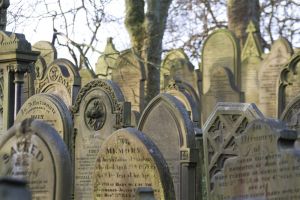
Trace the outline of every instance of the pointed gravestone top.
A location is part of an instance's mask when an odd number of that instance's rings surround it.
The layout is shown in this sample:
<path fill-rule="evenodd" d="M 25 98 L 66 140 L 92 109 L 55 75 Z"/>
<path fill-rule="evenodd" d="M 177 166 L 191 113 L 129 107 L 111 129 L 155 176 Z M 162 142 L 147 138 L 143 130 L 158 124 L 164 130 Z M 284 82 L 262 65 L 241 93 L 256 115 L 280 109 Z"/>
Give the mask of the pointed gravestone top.
<path fill-rule="evenodd" d="M 247 41 L 246 39 L 245 45 L 242 51 L 242 61 L 250 57 L 261 57 L 262 52 L 262 48 L 258 37 L 256 33 L 257 33 L 257 29 L 254 24 L 252 20 L 249 23 L 249 24 L 246 31 L 248 34 Z"/>
<path fill-rule="evenodd" d="M 246 32 L 249 33 L 253 33 L 257 32 L 257 30 L 255 26 L 255 25 L 251 19 L 247 27 Z"/>

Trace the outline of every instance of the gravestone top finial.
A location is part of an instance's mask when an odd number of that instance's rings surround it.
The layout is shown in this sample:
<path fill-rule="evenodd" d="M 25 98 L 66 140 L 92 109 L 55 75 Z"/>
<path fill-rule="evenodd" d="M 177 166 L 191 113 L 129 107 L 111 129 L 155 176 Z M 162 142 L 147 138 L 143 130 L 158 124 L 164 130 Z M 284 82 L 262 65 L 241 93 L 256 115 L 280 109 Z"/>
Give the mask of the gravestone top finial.
<path fill-rule="evenodd" d="M 257 32 L 257 29 L 253 21 L 251 20 L 250 20 L 246 30 L 247 33 L 253 33 Z"/>

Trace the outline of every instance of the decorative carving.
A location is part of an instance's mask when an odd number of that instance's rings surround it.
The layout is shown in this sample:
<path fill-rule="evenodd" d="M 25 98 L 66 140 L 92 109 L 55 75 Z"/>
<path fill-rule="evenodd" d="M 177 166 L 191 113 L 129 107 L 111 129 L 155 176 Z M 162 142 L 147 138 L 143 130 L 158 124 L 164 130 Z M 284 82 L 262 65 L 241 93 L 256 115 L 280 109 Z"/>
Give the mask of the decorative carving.
<path fill-rule="evenodd" d="M 49 77 L 51 81 L 53 81 L 57 80 L 57 79 L 59 75 L 59 68 L 58 70 L 57 66 L 52 66 L 49 72 Z"/>
<path fill-rule="evenodd" d="M 85 114 L 85 121 L 87 126 L 91 129 L 95 131 L 100 130 L 103 126 L 105 122 L 106 118 L 106 109 L 104 104 L 101 100 L 97 99 L 92 99 L 88 104 L 86 107 Z"/>
<path fill-rule="evenodd" d="M 27 51 L 25 52 L 31 51 L 31 45 L 26 39 L 24 34 L 13 33 L 0 31 L 0 49 L 7 51 L 12 50 L 16 50 Z"/>

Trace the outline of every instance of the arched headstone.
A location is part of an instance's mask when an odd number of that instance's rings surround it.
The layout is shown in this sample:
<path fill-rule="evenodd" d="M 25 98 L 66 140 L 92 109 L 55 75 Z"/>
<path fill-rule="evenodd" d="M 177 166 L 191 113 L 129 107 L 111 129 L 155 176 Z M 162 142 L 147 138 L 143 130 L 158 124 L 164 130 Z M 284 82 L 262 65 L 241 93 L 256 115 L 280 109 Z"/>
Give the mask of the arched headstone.
<path fill-rule="evenodd" d="M 40 80 L 38 78 L 35 82 L 35 94 L 42 93 L 47 93 L 54 94 L 60 97 L 65 103 L 69 108 L 73 104 L 78 92 L 80 88 L 81 83 L 80 76 L 78 70 L 71 62 L 66 59 L 57 59 L 50 64 L 47 68 L 44 78 Z"/>
<path fill-rule="evenodd" d="M 104 80 L 96 79 L 83 86 L 79 92 L 72 110 L 74 118 L 74 128 L 76 132 L 75 137 L 75 156 L 74 160 L 75 164 L 75 184 L 74 195 L 76 200 L 86 200 L 93 199 L 92 175 L 98 152 L 100 149 L 104 141 L 116 130 L 130 125 L 130 103 L 126 102 L 118 86 L 110 80 Z"/>
<path fill-rule="evenodd" d="M 279 119 L 286 123 L 287 127 L 291 129 L 292 130 L 300 131 L 300 95 L 299 95 L 293 99 L 289 103 L 285 108 L 283 112 L 282 112 Z"/>
<path fill-rule="evenodd" d="M 181 102 L 176 98 L 169 94 L 161 93 L 152 100 L 144 111 L 139 121 L 138 129 L 147 135 L 155 144 L 159 149 L 166 160 L 171 173 L 176 195 L 176 199 L 193 199 L 196 193 L 195 188 L 195 184 L 196 162 L 197 158 L 195 154 L 194 155 L 196 146 L 195 142 L 194 127 L 188 113 Z"/>
<path fill-rule="evenodd" d="M 240 85 L 240 59 L 240 55 L 239 45 L 234 35 L 229 30 L 225 29 L 220 29 L 215 31 L 211 34 L 209 36 L 206 40 L 203 46 L 202 53 L 202 71 L 203 79 L 202 77 L 203 85 L 203 93 L 207 93 L 210 87 L 211 80 L 211 72 L 214 68 L 219 66 L 228 68 L 233 75 L 233 82 L 238 88 Z"/>
<path fill-rule="evenodd" d="M 175 199 L 174 189 L 170 173 L 167 165 L 162 155 L 159 150 L 152 141 L 141 132 L 133 128 L 127 128 L 125 129 L 121 129 L 113 133 L 103 144 L 98 154 L 93 177 L 94 199 L 100 200 L 121 199 L 135 199 L 135 194 L 138 189 L 142 187 L 148 187 L 153 188 L 155 199 L 159 200 L 170 199 Z"/>
<path fill-rule="evenodd" d="M 66 146 L 56 130 L 49 125 L 39 120 L 26 119 L 10 128 L 0 141 L 0 153 L 1 157 L 0 168 L 0 176 L 10 176 L 28 181 L 30 189 L 32 193 L 32 199 L 35 200 L 41 199 L 48 200 L 66 200 L 71 199 L 72 185 L 72 168 L 69 154 Z"/>

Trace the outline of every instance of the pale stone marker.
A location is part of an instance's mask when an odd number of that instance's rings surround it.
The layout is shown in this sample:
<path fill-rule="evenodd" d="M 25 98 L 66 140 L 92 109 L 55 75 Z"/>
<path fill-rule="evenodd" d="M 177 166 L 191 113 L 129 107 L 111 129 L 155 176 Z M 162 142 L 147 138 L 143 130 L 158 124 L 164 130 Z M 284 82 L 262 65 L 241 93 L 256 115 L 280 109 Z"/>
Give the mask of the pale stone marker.
<path fill-rule="evenodd" d="M 35 200 L 66 200 L 71 199 L 72 185 L 72 170 L 70 158 L 67 148 L 65 144 L 54 128 L 47 124 L 38 120 L 27 119 L 9 129 L 0 142 L 0 154 L 1 158 L 0 167 L 0 176 L 10 176 L 28 181 L 29 187 L 32 193 L 32 199 Z"/>
<path fill-rule="evenodd" d="M 227 67 L 233 75 L 233 82 L 238 88 L 240 85 L 240 59 L 240 55 L 239 45 L 235 36 L 231 32 L 226 29 L 220 29 L 215 31 L 211 34 L 209 36 L 206 40 L 203 46 L 202 53 L 202 71 L 203 79 L 202 77 L 203 85 L 203 93 L 207 93 L 210 87 L 211 80 L 211 71 L 216 67 Z"/>
<path fill-rule="evenodd" d="M 162 61 L 160 72 L 160 81 L 161 91 L 167 90 L 166 89 L 172 80 L 179 80 L 188 84 L 192 86 L 198 95 L 199 95 L 198 82 L 198 77 L 191 62 L 189 60 L 188 56 L 184 53 L 183 49 L 177 49 L 169 51 Z"/>
<path fill-rule="evenodd" d="M 75 186 L 74 195 L 76 200 L 88 200 L 93 198 L 92 176 L 98 153 L 104 141 L 116 130 L 130 125 L 130 103 L 126 102 L 118 86 L 110 80 L 102 80 L 98 79 L 90 82 L 83 87 L 79 92 L 72 110 L 74 118 L 75 140 L 75 156 L 74 160 L 75 164 Z"/>
<path fill-rule="evenodd" d="M 81 79 L 78 70 L 71 62 L 66 59 L 57 59 L 50 64 L 47 68 L 44 78 L 40 80 L 36 78 L 35 85 L 35 94 L 42 93 L 47 93 L 54 94 L 60 97 L 69 108 L 74 102 L 81 85 Z"/>
<path fill-rule="evenodd" d="M 47 41 L 38 41 L 32 46 L 32 50 L 41 52 L 40 56 L 42 57 L 46 64 L 46 66 L 50 65 L 53 61 L 57 59 L 57 51 L 54 45 Z"/>
<path fill-rule="evenodd" d="M 237 88 L 233 81 L 233 75 L 229 69 L 224 67 L 214 67 L 211 72 L 210 85 L 209 90 L 203 95 L 202 108 L 203 118 L 203 122 L 205 122 L 210 114 L 213 110 L 215 106 L 218 102 L 242 102 L 243 100 L 243 95 Z"/>
<path fill-rule="evenodd" d="M 197 159 L 195 139 L 193 122 L 191 121 L 188 113 L 181 102 L 173 96 L 165 93 L 161 93 L 152 100 L 144 111 L 139 122 L 138 128 L 150 138 L 160 150 L 167 162 L 171 173 L 175 191 L 176 199 L 194 199 L 196 193 L 195 189 L 196 181 L 196 163 Z"/>
<path fill-rule="evenodd" d="M 278 93 L 278 116 L 280 116 L 288 104 L 293 101 L 294 98 L 300 94 L 300 74 L 299 76 L 300 70 L 300 53 L 296 53 L 283 68 L 280 75 L 280 79 Z"/>
<path fill-rule="evenodd" d="M 245 102 L 258 104 L 259 102 L 259 94 L 258 89 L 259 85 L 258 81 L 258 76 L 259 66 L 261 65 L 262 59 L 262 48 L 260 42 L 260 40 L 257 34 L 257 30 L 253 22 L 251 20 L 247 28 L 248 36 L 242 51 L 241 78 L 241 91 L 244 92 L 244 98 Z"/>
<path fill-rule="evenodd" d="M 54 95 L 48 94 L 36 94 L 28 99 L 22 106 L 20 110 L 17 115 L 15 123 L 20 122 L 28 118 L 39 119 L 47 123 L 53 127 L 58 133 L 68 146 L 70 148 L 72 145 L 72 141 L 73 126 L 72 117 L 70 112 L 64 102 Z"/>
<path fill-rule="evenodd" d="M 253 199 L 272 200 L 278 199 L 287 200 L 300 199 L 300 188 L 299 184 L 300 178 L 300 150 L 294 148 L 294 143 L 297 138 L 297 132 L 287 129 L 283 124 L 278 121 L 265 119 L 253 121 L 249 126 L 244 133 L 236 138 L 238 155 L 226 160 L 223 164 L 222 168 L 212 178 L 211 184 L 213 190 L 211 194 L 211 199 L 220 199 L 224 200 L 241 199 Z"/>
<path fill-rule="evenodd" d="M 124 129 L 121 129 L 113 133 L 103 144 L 98 154 L 93 178 L 94 198 L 96 200 L 135 200 L 136 189 L 143 187 L 152 187 L 154 194 L 156 200 L 168 200 L 175 199 L 174 189 L 170 173 L 167 165 L 161 153 L 151 140 L 138 130 L 133 128 L 128 128 Z"/>
<path fill-rule="evenodd" d="M 225 160 L 238 154 L 237 149 L 236 138 L 244 132 L 250 122 L 256 119 L 262 119 L 263 117 L 262 113 L 258 110 L 254 104 L 230 103 L 218 103 L 205 124 L 203 128 L 204 159 L 206 175 L 206 184 L 208 199 L 211 200 L 211 193 L 212 189 L 211 182 L 213 177 L 216 173 L 222 169 Z"/>
<path fill-rule="evenodd" d="M 259 84 L 259 102 L 258 107 L 267 117 L 271 117 L 276 118 L 277 116 L 277 102 L 278 98 L 277 93 L 279 85 L 278 85 L 280 74 L 286 63 L 290 58 L 293 52 L 292 48 L 288 41 L 284 38 L 280 38 L 272 44 L 270 53 L 266 57 L 263 61 L 260 67 L 258 76 Z"/>
<path fill-rule="evenodd" d="M 145 105 L 144 104 L 145 88 L 147 84 L 144 65 L 140 62 L 138 60 L 132 51 L 130 49 L 122 52 L 116 61 L 115 66 L 112 70 L 111 80 L 117 83 L 121 90 L 124 95 L 126 101 L 131 102 L 132 109 L 139 112 L 143 110 Z"/>
<path fill-rule="evenodd" d="M 105 49 L 103 53 L 98 59 L 96 65 L 96 75 L 100 78 L 109 79 L 113 78 L 111 76 L 112 70 L 115 66 L 116 61 L 120 54 L 120 52 L 116 50 L 111 37 L 107 39 L 107 43 Z"/>

